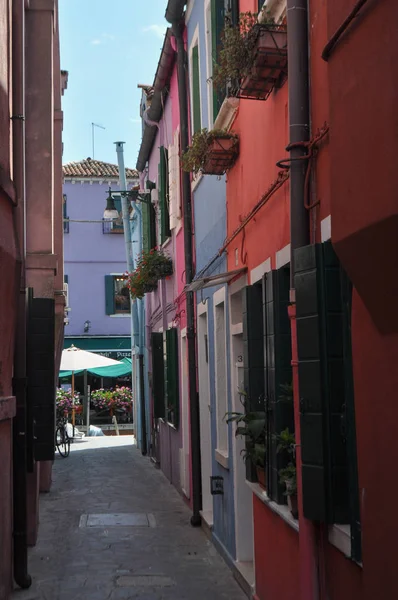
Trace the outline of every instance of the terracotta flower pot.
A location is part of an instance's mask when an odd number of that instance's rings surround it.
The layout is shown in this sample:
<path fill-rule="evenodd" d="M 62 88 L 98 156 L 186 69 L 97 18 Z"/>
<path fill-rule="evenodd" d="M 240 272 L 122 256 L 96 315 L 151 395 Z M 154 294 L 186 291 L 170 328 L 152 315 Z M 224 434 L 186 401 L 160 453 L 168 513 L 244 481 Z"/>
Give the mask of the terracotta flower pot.
<path fill-rule="evenodd" d="M 219 137 L 214 139 L 209 143 L 208 150 L 204 166 L 201 171 L 205 174 L 223 175 L 228 169 L 232 167 L 239 153 L 239 142 L 237 138 L 232 136 L 230 137 Z"/>

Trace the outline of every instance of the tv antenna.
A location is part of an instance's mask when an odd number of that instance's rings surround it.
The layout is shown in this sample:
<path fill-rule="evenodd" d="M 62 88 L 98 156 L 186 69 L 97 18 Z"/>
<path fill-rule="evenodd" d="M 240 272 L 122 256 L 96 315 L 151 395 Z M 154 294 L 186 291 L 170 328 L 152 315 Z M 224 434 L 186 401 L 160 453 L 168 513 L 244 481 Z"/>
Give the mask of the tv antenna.
<path fill-rule="evenodd" d="M 105 130 L 106 128 L 98 124 L 92 122 L 91 124 L 92 128 L 92 157 L 94 160 L 95 156 L 94 157 L 95 150 L 95 138 L 94 129 L 95 127 Z"/>

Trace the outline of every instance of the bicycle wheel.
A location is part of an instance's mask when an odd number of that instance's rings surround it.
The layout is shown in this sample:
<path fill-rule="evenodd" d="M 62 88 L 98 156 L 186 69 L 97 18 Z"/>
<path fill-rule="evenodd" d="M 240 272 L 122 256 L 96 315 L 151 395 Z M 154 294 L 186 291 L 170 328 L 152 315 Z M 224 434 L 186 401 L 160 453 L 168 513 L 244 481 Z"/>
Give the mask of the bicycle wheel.
<path fill-rule="evenodd" d="M 56 444 L 58 451 L 61 456 L 65 458 L 69 456 L 70 450 L 70 440 L 67 434 L 65 426 L 59 426 L 56 431 Z"/>

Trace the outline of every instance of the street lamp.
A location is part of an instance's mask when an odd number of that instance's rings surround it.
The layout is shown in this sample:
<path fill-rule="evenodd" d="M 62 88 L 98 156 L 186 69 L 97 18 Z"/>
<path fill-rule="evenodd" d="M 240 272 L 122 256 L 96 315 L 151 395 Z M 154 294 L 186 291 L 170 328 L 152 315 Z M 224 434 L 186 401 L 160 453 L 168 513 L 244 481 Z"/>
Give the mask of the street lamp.
<path fill-rule="evenodd" d="M 112 195 L 111 188 L 109 187 L 107 200 L 106 205 L 106 207 L 104 211 L 103 218 L 107 220 L 113 220 L 118 218 L 119 214 L 116 208 L 115 207 L 114 199 Z"/>

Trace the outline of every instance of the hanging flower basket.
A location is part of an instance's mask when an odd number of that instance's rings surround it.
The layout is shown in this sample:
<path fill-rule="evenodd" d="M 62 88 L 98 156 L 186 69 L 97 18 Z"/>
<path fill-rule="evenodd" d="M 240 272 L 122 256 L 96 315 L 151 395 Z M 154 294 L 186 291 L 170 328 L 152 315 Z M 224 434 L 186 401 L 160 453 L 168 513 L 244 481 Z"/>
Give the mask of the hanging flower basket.
<path fill-rule="evenodd" d="M 286 78 L 287 72 L 287 31 L 285 25 L 278 25 L 268 13 L 264 14 L 262 23 L 258 23 L 258 17 L 256 13 L 247 12 L 240 14 L 238 25 L 232 25 L 228 21 L 222 33 L 220 50 L 217 57 L 212 79 L 217 89 L 224 93 L 228 89 L 228 95 L 249 99 L 256 99 L 265 100 L 275 87 L 279 87 Z"/>
<path fill-rule="evenodd" d="M 274 88 L 279 87 L 286 78 L 287 74 L 287 31 L 285 26 L 279 26 L 268 24 L 264 25 L 256 24 L 250 33 L 254 40 L 251 58 L 251 63 L 247 75 L 242 78 L 238 94 L 239 98 L 266 100 Z"/>
<path fill-rule="evenodd" d="M 184 154 L 182 158 L 183 170 L 197 174 L 200 170 L 203 174 L 222 175 L 233 166 L 239 154 L 239 139 L 237 135 L 223 130 L 212 130 L 202 129 L 194 134 L 191 145 Z"/>
<path fill-rule="evenodd" d="M 173 272 L 173 266 L 172 261 L 169 256 L 162 251 L 155 248 L 148 251 L 144 252 L 138 257 L 136 270 L 128 275 L 127 286 L 129 288 L 132 299 L 136 299 L 143 298 L 145 294 L 156 290 L 159 280 L 170 276 Z"/>

